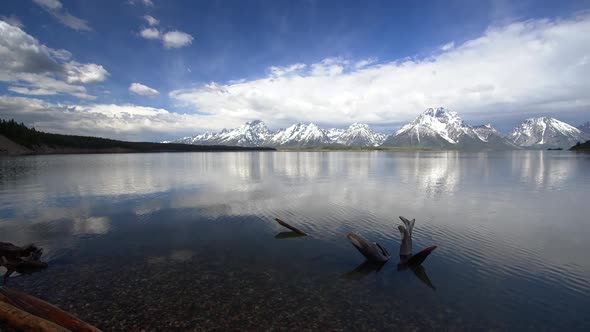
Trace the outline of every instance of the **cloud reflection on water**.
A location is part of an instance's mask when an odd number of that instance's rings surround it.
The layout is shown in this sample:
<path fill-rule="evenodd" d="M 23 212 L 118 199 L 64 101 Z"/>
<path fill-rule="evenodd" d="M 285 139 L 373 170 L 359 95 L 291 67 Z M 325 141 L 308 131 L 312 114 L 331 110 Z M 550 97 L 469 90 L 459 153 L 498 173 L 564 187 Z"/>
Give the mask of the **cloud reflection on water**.
<path fill-rule="evenodd" d="M 0 160 L 0 167 L 11 170 L 0 181 L 0 230 L 4 236 L 21 243 L 42 241 L 65 247 L 78 235 L 104 235 L 113 229 L 108 214 L 131 210 L 139 221 L 149 220 L 152 214 L 168 209 L 194 209 L 202 216 L 211 218 L 251 215 L 264 219 L 289 214 L 293 221 L 306 227 L 320 239 L 334 240 L 351 230 L 361 230 L 378 235 L 391 243 L 396 240 L 394 219 L 400 214 L 418 218 L 424 233 L 432 240 L 455 244 L 458 251 L 468 248 L 474 261 L 485 261 L 499 266 L 509 261 L 520 261 L 524 256 L 558 265 L 575 264 L 585 271 L 590 271 L 590 265 L 580 253 L 587 249 L 588 227 L 580 227 L 576 220 L 584 210 L 569 217 L 570 223 L 555 222 L 564 215 L 562 209 L 580 209 L 566 191 L 578 188 L 577 181 L 588 181 L 579 164 L 589 161 L 570 154 L 535 151 L 464 153 L 454 151 L 376 152 L 321 152 L 142 154 L 70 156 L 43 156 Z M 550 202 L 561 209 L 539 208 L 540 202 Z M 564 238 L 552 242 L 556 233 Z M 115 210 L 99 211 L 110 206 Z"/>

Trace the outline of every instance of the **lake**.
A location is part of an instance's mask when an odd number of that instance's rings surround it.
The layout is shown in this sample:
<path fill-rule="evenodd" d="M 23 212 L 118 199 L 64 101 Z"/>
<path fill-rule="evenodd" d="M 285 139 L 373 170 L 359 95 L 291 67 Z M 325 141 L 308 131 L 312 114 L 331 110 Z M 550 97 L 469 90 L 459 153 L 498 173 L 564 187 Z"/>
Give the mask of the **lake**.
<path fill-rule="evenodd" d="M 561 151 L 468 152 L 449 151 L 365 152 L 253 152 L 63 155 L 0 158 L 0 241 L 22 245 L 33 242 L 44 248 L 50 268 L 37 274 L 10 278 L 10 286 L 49 301 L 107 331 L 267 329 L 296 330 L 460 330 L 588 330 L 590 301 L 590 155 Z M 398 270 L 400 216 L 417 219 L 413 237 L 414 253 L 433 244 L 438 246 L 418 270 Z M 352 230 L 386 247 L 394 257 L 380 268 L 362 265 L 364 258 L 345 237 Z M 274 221 L 276 216 L 306 231 L 310 236 L 294 237 Z"/>

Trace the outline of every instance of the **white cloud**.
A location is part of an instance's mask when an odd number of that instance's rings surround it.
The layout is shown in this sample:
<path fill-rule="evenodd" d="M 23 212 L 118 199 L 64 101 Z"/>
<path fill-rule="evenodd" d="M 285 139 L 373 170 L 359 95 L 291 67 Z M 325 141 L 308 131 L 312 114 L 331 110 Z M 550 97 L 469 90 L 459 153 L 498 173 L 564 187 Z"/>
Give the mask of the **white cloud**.
<path fill-rule="evenodd" d="M 89 31 L 93 29 L 88 25 L 87 21 L 74 16 L 68 13 L 63 7 L 63 6 L 59 0 L 32 0 L 42 8 L 57 19 L 64 25 L 75 30 Z"/>
<path fill-rule="evenodd" d="M 101 82 L 105 80 L 109 74 L 104 68 L 103 66 L 95 64 L 81 64 L 73 61 L 65 64 L 66 76 L 66 81 L 71 84 L 81 83 L 85 84 L 97 82 Z"/>
<path fill-rule="evenodd" d="M 160 39 L 160 33 L 157 29 L 153 28 L 147 28 L 142 30 L 141 29 L 140 34 L 141 36 L 146 39 Z"/>
<path fill-rule="evenodd" d="M 154 26 L 159 24 L 159 20 L 158 20 L 152 16 L 148 15 L 144 15 L 143 17 L 147 22 L 150 26 Z"/>
<path fill-rule="evenodd" d="M 53 10 L 57 10 L 62 8 L 62 5 L 60 1 L 56 0 L 34 0 L 32 1 L 43 7 L 47 9 Z"/>
<path fill-rule="evenodd" d="M 306 68 L 306 65 L 302 63 L 298 63 L 285 67 L 271 66 L 269 69 L 270 73 L 274 76 L 278 77 L 288 75 L 294 73 L 300 72 Z M 238 83 L 240 83 L 244 82 L 242 79 L 242 81 Z"/>
<path fill-rule="evenodd" d="M 370 58 L 358 61 L 354 64 L 354 68 L 356 69 L 360 69 L 377 62 L 377 58 L 373 57 L 370 57 Z"/>
<path fill-rule="evenodd" d="M 210 114 L 210 118 L 224 118 L 229 123 L 239 123 L 253 119 L 263 119 L 274 127 L 287 125 L 294 121 L 312 121 L 337 125 L 344 125 L 354 122 L 365 122 L 375 124 L 404 122 L 413 119 L 423 108 L 441 105 L 457 110 L 463 115 L 484 115 L 489 119 L 506 116 L 506 112 L 552 112 L 557 116 L 562 112 L 577 112 L 590 106 L 590 63 L 587 58 L 590 53 L 590 14 L 565 19 L 553 20 L 532 20 L 488 28 L 480 37 L 457 45 L 449 44 L 445 50 L 435 49 L 430 57 L 423 59 L 408 59 L 369 65 L 340 58 L 330 58 L 305 66 L 298 64 L 282 67 L 270 67 L 267 76 L 257 79 L 223 84 L 215 82 L 200 87 L 173 91 L 168 94 L 182 106 L 192 106 L 200 112 Z"/>
<path fill-rule="evenodd" d="M 31 88 L 15 86 L 11 86 L 7 88 L 8 90 L 16 93 L 28 95 L 53 95 L 57 94 L 55 90 L 49 90 L 41 88 Z"/>
<path fill-rule="evenodd" d="M 454 48 L 455 46 L 454 40 L 450 42 L 445 44 L 440 47 L 440 50 L 444 51 L 448 51 Z"/>
<path fill-rule="evenodd" d="M 132 83 L 129 87 L 129 91 L 136 94 L 144 96 L 152 97 L 157 96 L 159 95 L 159 91 L 156 90 L 145 85 L 138 83 Z"/>
<path fill-rule="evenodd" d="M 140 36 L 146 39 L 154 39 L 161 40 L 165 48 L 169 49 L 172 48 L 178 48 L 186 46 L 192 44 L 193 37 L 189 34 L 179 31 L 170 31 L 164 33 L 155 28 L 145 28 L 140 31 Z"/>
<path fill-rule="evenodd" d="M 164 109 L 128 104 L 83 104 L 85 105 L 51 103 L 35 98 L 0 96 L 0 114 L 6 118 L 14 118 L 38 129 L 50 132 L 69 134 L 88 135 L 122 139 L 142 140 L 149 139 L 157 141 L 161 140 L 163 135 L 174 137 L 178 135 L 191 134 L 197 131 L 220 127 L 227 123 L 221 119 L 210 119 L 206 116 L 193 114 L 179 114 L 170 112 Z"/>
<path fill-rule="evenodd" d="M 193 39 L 191 35 L 184 32 L 178 31 L 171 31 L 163 34 L 162 39 L 163 43 L 166 48 L 178 48 L 186 46 L 191 44 Z"/>
<path fill-rule="evenodd" d="M 13 15 L 8 16 L 0 15 L 0 20 L 2 20 L 9 24 L 22 29 L 23 27 L 24 29 L 24 25 L 22 22 L 17 16 Z"/>
<path fill-rule="evenodd" d="M 8 82 L 12 84 L 9 90 L 16 93 L 38 95 L 48 95 L 64 93 L 85 99 L 93 99 L 93 96 L 88 95 L 85 87 L 77 84 L 83 84 L 104 81 L 109 74 L 102 66 L 95 64 L 82 64 L 72 60 L 72 54 L 65 50 L 58 50 L 52 49 L 42 44 L 36 39 L 17 27 L 0 21 L 0 82 Z"/>

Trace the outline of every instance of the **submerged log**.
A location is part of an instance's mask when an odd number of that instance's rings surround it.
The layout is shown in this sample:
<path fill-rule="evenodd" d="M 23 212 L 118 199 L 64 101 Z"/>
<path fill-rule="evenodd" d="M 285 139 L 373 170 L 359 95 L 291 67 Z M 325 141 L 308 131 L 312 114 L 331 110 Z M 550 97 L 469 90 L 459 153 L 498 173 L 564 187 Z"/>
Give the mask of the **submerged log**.
<path fill-rule="evenodd" d="M 42 249 L 39 248 L 32 244 L 27 246 L 23 247 L 16 246 L 11 243 L 0 242 L 0 257 L 3 256 L 9 259 L 15 259 L 23 257 L 27 257 L 34 253 L 34 258 L 39 259 L 42 253 Z"/>
<path fill-rule="evenodd" d="M 287 228 L 300 235 L 307 235 L 306 233 L 299 229 L 293 226 L 292 226 L 278 218 L 275 218 L 275 222 L 276 221 L 282 226 Z"/>
<path fill-rule="evenodd" d="M 3 284 L 6 285 L 10 277 L 14 272 L 18 272 L 20 274 L 30 274 L 47 268 L 47 263 L 41 261 L 41 257 L 43 253 L 43 249 L 39 248 L 32 244 L 24 247 L 15 246 L 11 243 L 0 242 L 0 266 L 4 266 L 7 270 L 3 278 Z"/>
<path fill-rule="evenodd" d="M 368 260 L 372 262 L 379 262 L 381 263 L 386 262 L 392 257 L 387 250 L 376 242 L 370 242 L 366 239 L 360 235 L 355 233 L 350 233 L 346 236 L 351 242 L 356 249 Z"/>
<path fill-rule="evenodd" d="M 17 272 L 22 275 L 30 274 L 46 269 L 48 266 L 48 264 L 39 260 L 34 259 L 34 254 L 31 254 L 30 256 L 23 259 L 18 258 L 14 258 L 8 259 L 4 256 L 0 256 L 0 266 L 4 266 L 7 270 L 3 278 L 3 285 L 7 284 L 10 276 L 15 272 Z"/>
<path fill-rule="evenodd" d="M 411 267 L 421 265 L 424 261 L 437 247 L 438 246 L 431 246 L 410 257 L 405 263 L 406 264 Z"/>
<path fill-rule="evenodd" d="M 285 232 L 281 232 L 275 235 L 275 238 L 278 239 L 294 238 L 301 237 L 305 236 L 305 235 L 297 233 L 293 231 L 283 231 Z"/>
<path fill-rule="evenodd" d="M 0 301 L 0 321 L 4 322 L 11 327 L 17 330 L 22 331 L 58 332 L 68 332 L 69 330 L 52 322 L 31 314 L 8 303 Z"/>
<path fill-rule="evenodd" d="M 100 332 L 100 330 L 93 326 L 51 304 L 37 298 L 21 292 L 4 287 L 0 289 L 0 302 L 7 303 L 30 314 L 41 318 L 73 331 L 88 332 Z"/>

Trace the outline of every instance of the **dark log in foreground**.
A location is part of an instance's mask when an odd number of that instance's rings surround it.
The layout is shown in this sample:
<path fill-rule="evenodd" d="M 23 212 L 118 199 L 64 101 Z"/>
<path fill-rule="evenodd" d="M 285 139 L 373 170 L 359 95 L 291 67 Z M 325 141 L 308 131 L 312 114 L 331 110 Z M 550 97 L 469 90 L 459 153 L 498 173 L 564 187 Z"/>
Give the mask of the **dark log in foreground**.
<path fill-rule="evenodd" d="M 0 321 L 4 322 L 11 327 L 19 331 L 29 331 L 52 332 L 68 332 L 69 330 L 54 323 L 31 314 L 16 307 L 6 302 L 0 301 Z"/>
<path fill-rule="evenodd" d="M 355 233 L 350 233 L 346 236 L 351 242 L 356 249 L 368 260 L 372 262 L 379 262 L 381 263 L 386 262 L 392 257 L 387 250 L 376 242 L 370 242 L 366 239 L 360 235 Z"/>
<path fill-rule="evenodd" d="M 33 244 L 23 247 L 16 246 L 11 243 L 0 242 L 0 257 L 4 256 L 8 259 L 15 259 L 23 257 L 27 257 L 33 253 L 37 253 L 38 257 L 40 257 L 43 249 L 40 249 Z"/>
<path fill-rule="evenodd" d="M 32 258 L 33 254 L 30 256 L 23 259 L 7 259 L 3 256 L 0 256 L 0 266 L 4 266 L 7 270 L 3 278 L 3 284 L 7 285 L 10 276 L 15 272 L 17 272 L 22 275 L 26 275 L 35 273 L 43 270 L 47 268 L 48 264 L 39 260 Z"/>
<path fill-rule="evenodd" d="M 431 246 L 410 257 L 405 263 L 407 265 L 411 267 L 421 265 L 424 261 L 437 247 L 438 246 Z"/>
<path fill-rule="evenodd" d="M 305 236 L 305 235 L 297 233 L 293 231 L 283 231 L 285 232 L 281 232 L 275 235 L 275 239 L 279 239 L 294 238 L 301 237 Z"/>
<path fill-rule="evenodd" d="M 306 233 L 299 229 L 293 226 L 292 226 L 278 218 L 275 218 L 275 219 L 280 225 L 289 229 L 296 233 L 297 233 L 301 235 L 307 235 Z"/>
<path fill-rule="evenodd" d="M 4 266 L 7 270 L 3 278 L 3 285 L 7 284 L 10 276 L 15 272 L 22 274 L 31 274 L 47 268 L 47 263 L 40 260 L 43 253 L 43 249 L 39 248 L 32 244 L 24 247 L 19 247 L 10 243 L 0 242 L 0 266 Z"/>
<path fill-rule="evenodd" d="M 72 331 L 89 332 L 100 332 L 100 330 L 93 326 L 66 312 L 55 306 L 37 298 L 15 290 L 2 287 L 4 288 L 0 288 L 0 301 L 11 305 L 32 315 L 37 316 L 44 320 L 49 321 L 67 329 Z"/>

